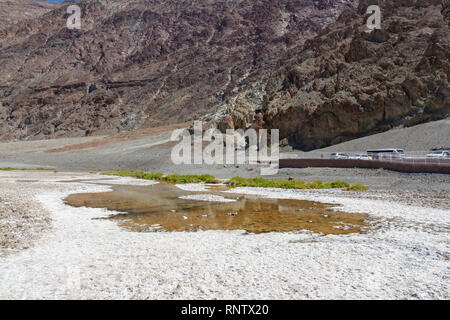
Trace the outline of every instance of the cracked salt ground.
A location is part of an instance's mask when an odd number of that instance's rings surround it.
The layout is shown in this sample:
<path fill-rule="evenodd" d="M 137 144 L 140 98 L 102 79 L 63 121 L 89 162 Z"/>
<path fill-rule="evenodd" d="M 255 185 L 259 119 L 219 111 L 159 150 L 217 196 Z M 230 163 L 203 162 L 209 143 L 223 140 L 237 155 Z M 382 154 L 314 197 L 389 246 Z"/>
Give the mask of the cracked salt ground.
<path fill-rule="evenodd" d="M 38 173 L 46 181 L 39 184 L 4 182 L 0 173 L 1 188 L 19 194 L 22 198 L 40 208 L 40 212 L 51 217 L 52 227 L 30 248 L 8 256 L 0 256 L 0 298 L 74 298 L 97 299 L 107 298 L 164 299 L 308 299 L 314 298 L 331 299 L 449 299 L 449 264 L 450 240 L 448 231 L 444 227 L 438 233 L 431 228 L 410 228 L 409 225 L 432 224 L 436 226 L 449 226 L 449 210 L 410 206 L 400 203 L 359 198 L 350 194 L 293 191 L 245 189 L 233 191 L 267 197 L 315 200 L 342 205 L 339 210 L 365 213 L 383 221 L 382 226 L 364 233 L 353 233 L 345 235 L 321 235 L 313 232 L 291 233 L 267 233 L 242 235 L 242 231 L 155 232 L 143 233 L 126 231 L 112 220 L 98 219 L 112 213 L 100 208 L 76 208 L 64 204 L 63 199 L 73 193 L 108 192 L 110 187 L 75 183 L 62 184 L 48 181 L 61 179 L 62 174 Z"/>

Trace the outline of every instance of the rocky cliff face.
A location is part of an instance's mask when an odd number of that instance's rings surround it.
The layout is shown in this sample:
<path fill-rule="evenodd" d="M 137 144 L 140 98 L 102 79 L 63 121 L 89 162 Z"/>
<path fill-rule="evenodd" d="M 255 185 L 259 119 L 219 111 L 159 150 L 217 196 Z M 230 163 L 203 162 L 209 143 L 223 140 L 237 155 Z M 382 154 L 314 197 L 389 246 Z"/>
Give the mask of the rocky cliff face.
<path fill-rule="evenodd" d="M 0 76 L 0 139 L 29 139 L 47 137 L 99 134 L 191 120 L 211 113 L 216 118 L 236 96 L 257 85 L 282 60 L 287 60 L 298 54 L 305 41 L 313 37 L 342 13 L 356 4 L 356 0 L 214 0 L 202 1 L 180 0 L 90 0 L 82 0 L 79 4 L 82 10 L 81 30 L 66 29 L 66 5 L 50 10 L 31 0 L 20 0 L 30 6 L 29 13 L 15 23 L 0 20 L 0 62 L 2 69 Z M 5 14 L 19 14 L 9 6 Z M 277 124 L 266 113 L 267 124 Z"/>
<path fill-rule="evenodd" d="M 359 137 L 391 129 L 396 126 L 408 126 L 432 120 L 448 117 L 450 112 L 450 59 L 449 0 L 405 0 L 399 1 L 377 0 L 361 0 L 357 9 L 346 11 L 336 23 L 331 24 L 315 38 L 307 41 L 303 49 L 290 61 L 283 64 L 268 77 L 255 82 L 253 86 L 222 106 L 222 113 L 209 117 L 222 130 L 231 127 L 279 128 L 283 143 L 305 150 L 323 147 Z M 380 5 L 382 12 L 382 29 L 368 32 L 366 25 L 366 8 L 372 4 Z"/>

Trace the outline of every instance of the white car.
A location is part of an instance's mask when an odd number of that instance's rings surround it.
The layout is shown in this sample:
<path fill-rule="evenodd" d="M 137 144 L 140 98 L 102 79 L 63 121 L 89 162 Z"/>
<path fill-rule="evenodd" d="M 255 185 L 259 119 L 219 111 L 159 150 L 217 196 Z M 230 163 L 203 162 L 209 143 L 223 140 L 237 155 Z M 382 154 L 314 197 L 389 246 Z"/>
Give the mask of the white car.
<path fill-rule="evenodd" d="M 355 156 L 356 159 L 361 160 L 372 160 L 372 157 L 366 154 L 359 154 Z"/>
<path fill-rule="evenodd" d="M 450 151 L 445 150 L 441 150 L 439 151 L 434 151 L 426 155 L 427 158 L 450 158 Z"/>
<path fill-rule="evenodd" d="M 372 160 L 372 157 L 366 154 L 357 154 L 354 156 L 350 156 L 350 159 L 357 160 Z"/>
<path fill-rule="evenodd" d="M 330 157 L 332 159 L 349 159 L 349 156 L 347 154 L 343 153 L 332 153 Z"/>

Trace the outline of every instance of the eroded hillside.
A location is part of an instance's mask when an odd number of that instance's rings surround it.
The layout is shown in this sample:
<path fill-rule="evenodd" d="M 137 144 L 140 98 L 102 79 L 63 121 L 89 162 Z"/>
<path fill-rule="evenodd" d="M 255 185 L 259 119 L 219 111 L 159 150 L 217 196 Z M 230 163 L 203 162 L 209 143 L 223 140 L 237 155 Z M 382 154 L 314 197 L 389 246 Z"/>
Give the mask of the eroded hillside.
<path fill-rule="evenodd" d="M 222 106 L 222 111 L 209 117 L 220 129 L 253 127 L 278 128 L 284 144 L 289 144 L 299 149 L 308 150 L 327 146 L 359 137 L 388 130 L 397 126 L 407 126 L 448 117 L 450 110 L 450 63 L 449 0 L 419 0 L 389 1 L 362 0 L 356 10 L 346 11 L 337 22 L 330 25 L 314 39 L 307 41 L 302 51 L 288 62 L 282 65 L 268 77 L 255 82 L 253 86 Z M 372 4 L 379 4 L 382 10 L 382 28 L 369 33 L 366 24 L 366 8 Z"/>
<path fill-rule="evenodd" d="M 220 0 L 199 1 L 177 0 L 164 1 L 152 0 L 119 1 L 115 0 L 82 0 L 79 4 L 82 10 L 81 30 L 66 29 L 66 5 L 28 18 L 13 25 L 7 24 L 0 36 L 0 62 L 2 69 L 0 76 L 0 138 L 5 140 L 100 134 L 187 121 L 215 111 L 237 94 L 272 71 L 280 60 L 286 60 L 296 55 L 307 39 L 311 38 L 332 22 L 345 10 L 355 5 L 357 0 L 284 0 L 280 1 Z"/>

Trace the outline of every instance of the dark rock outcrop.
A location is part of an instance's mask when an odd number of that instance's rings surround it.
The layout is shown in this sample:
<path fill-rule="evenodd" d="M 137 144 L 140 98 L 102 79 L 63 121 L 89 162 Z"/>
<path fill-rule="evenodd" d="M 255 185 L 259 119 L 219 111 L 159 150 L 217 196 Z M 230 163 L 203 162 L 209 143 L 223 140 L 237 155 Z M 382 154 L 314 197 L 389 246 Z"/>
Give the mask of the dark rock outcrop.
<path fill-rule="evenodd" d="M 344 12 L 337 22 L 330 25 L 315 38 L 307 41 L 304 47 L 294 58 L 280 66 L 271 76 L 261 79 L 257 87 L 260 91 L 257 99 L 248 98 L 251 92 L 256 92 L 253 87 L 222 108 L 233 118 L 239 117 L 239 127 L 260 127 L 280 129 L 280 139 L 287 139 L 292 146 L 305 150 L 319 148 L 367 135 L 388 130 L 396 126 L 407 126 L 448 117 L 450 113 L 450 59 L 449 0 L 405 0 L 401 1 L 375 0 L 361 0 L 357 9 Z M 366 8 L 372 4 L 379 4 L 382 9 L 382 29 L 369 32 L 366 28 Z M 248 120 L 243 124 L 242 119 Z"/>

